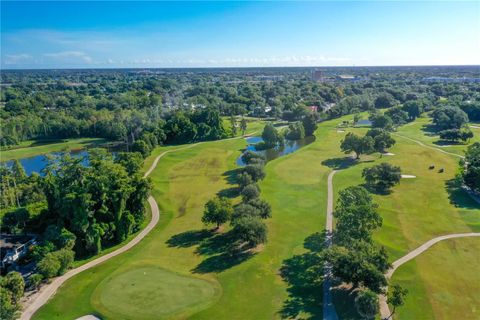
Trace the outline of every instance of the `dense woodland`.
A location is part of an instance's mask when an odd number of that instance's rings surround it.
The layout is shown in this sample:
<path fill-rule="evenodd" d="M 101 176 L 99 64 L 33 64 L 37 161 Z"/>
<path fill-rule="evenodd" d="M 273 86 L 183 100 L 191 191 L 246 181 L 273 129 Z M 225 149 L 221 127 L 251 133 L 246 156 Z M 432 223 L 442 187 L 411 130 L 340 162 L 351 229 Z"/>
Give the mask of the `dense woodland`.
<path fill-rule="evenodd" d="M 442 67 L 432 68 L 326 68 L 324 72 L 327 80 L 341 73 L 353 74 L 358 77 L 358 81 L 311 81 L 311 69 L 301 68 L 182 70 L 95 70 L 6 71 L 1 74 L 2 89 L 0 94 L 2 130 L 0 140 L 2 146 L 14 146 L 22 141 L 30 139 L 57 139 L 81 137 L 99 137 L 131 144 L 138 140 L 154 140 L 158 143 L 180 143 L 192 141 L 217 139 L 227 134 L 221 126 L 217 115 L 247 115 L 280 118 L 291 121 L 299 120 L 308 113 L 306 106 L 318 106 L 318 118 L 334 117 L 362 111 L 402 106 L 401 110 L 395 110 L 389 115 L 397 124 L 422 112 L 445 107 L 460 109 L 473 121 L 480 121 L 480 95 L 478 83 L 431 81 L 431 77 L 478 77 L 478 70 L 472 67 Z"/>

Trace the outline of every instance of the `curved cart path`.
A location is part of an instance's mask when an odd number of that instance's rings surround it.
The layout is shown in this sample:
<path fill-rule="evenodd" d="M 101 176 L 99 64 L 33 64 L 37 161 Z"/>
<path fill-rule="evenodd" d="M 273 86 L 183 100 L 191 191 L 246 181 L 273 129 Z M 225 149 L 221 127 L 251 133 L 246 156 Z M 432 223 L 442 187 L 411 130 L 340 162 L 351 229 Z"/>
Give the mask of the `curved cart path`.
<path fill-rule="evenodd" d="M 39 293 L 31 303 L 27 305 L 22 314 L 20 320 L 27 320 L 31 318 L 35 312 L 47 302 L 56 292 L 59 287 L 66 281 L 72 277 L 82 272 L 100 264 L 130 249 L 141 241 L 155 226 L 159 220 L 159 215 L 160 217 L 158 206 L 155 200 L 152 196 L 149 196 L 148 200 L 152 213 L 152 218 L 149 224 L 133 239 L 124 246 L 116 250 L 89 262 L 77 268 L 72 269 L 63 275 L 53 279 L 52 282 L 42 287 Z"/>
<path fill-rule="evenodd" d="M 335 307 L 332 300 L 331 291 L 331 285 L 330 281 L 331 275 L 331 269 L 329 265 L 326 265 L 323 286 L 323 320 L 338 320 L 338 316 L 336 312 Z M 333 177 L 338 170 L 334 170 L 328 175 L 327 186 L 327 200 L 326 223 L 326 242 L 329 247 L 332 243 L 333 221 L 334 197 L 333 182 Z"/>
<path fill-rule="evenodd" d="M 84 271 L 94 267 L 130 249 L 140 242 L 155 226 L 159 222 L 160 214 L 157 203 L 153 197 L 149 195 L 148 202 L 151 208 L 152 215 L 151 220 L 147 226 L 129 242 L 124 246 L 89 262 L 77 268 L 69 270 L 68 272 L 61 276 L 54 278 L 49 284 L 45 285 L 24 304 L 24 309 L 20 318 L 22 320 L 29 320 L 37 310 L 41 308 L 56 292 L 63 283 L 72 277 Z M 166 154 L 191 148 L 204 142 L 200 142 L 183 147 L 166 151 L 157 156 L 149 169 L 145 172 L 144 177 L 146 177 L 150 175 L 156 167 L 160 159 Z M 256 131 L 242 136 L 215 141 L 224 141 L 228 140 L 241 139 L 256 133 Z"/>
<path fill-rule="evenodd" d="M 436 150 L 445 154 L 452 155 L 463 159 L 464 157 L 464 156 L 454 153 L 443 150 L 439 148 L 428 145 L 418 140 L 410 138 L 400 134 L 396 133 L 393 133 L 391 134 L 408 140 L 409 140 L 418 144 L 421 146 L 435 150 Z"/>
<path fill-rule="evenodd" d="M 437 243 L 441 241 L 455 238 L 470 237 L 480 237 L 480 233 L 458 233 L 456 234 L 452 234 L 440 236 L 432 239 L 426 242 L 417 248 L 411 251 L 404 256 L 392 263 L 392 267 L 387 271 L 386 275 L 387 279 L 391 278 L 396 269 L 405 263 L 413 259 Z M 382 319 L 388 319 L 391 314 L 389 307 L 387 303 L 386 295 L 380 295 L 380 311 Z"/>

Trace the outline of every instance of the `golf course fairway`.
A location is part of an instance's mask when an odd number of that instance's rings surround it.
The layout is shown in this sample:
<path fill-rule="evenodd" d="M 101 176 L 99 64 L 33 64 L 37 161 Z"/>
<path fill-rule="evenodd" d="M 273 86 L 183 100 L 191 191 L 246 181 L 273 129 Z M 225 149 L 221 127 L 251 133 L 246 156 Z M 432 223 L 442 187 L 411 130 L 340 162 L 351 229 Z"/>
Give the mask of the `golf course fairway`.
<path fill-rule="evenodd" d="M 363 184 L 362 169 L 385 161 L 400 166 L 404 174 L 416 175 L 416 179 L 405 179 L 388 194 L 373 194 L 374 200 L 378 203 L 383 225 L 374 235 L 374 240 L 386 248 L 392 261 L 402 256 L 426 241 L 438 235 L 461 232 L 478 232 L 480 228 L 480 207 L 454 184 L 459 158 L 424 147 L 410 140 L 395 137 L 396 145 L 389 150 L 394 156 L 366 155 L 354 163 L 340 151 L 340 142 L 348 131 L 365 134 L 366 128 L 346 128 L 341 132 L 336 125 L 353 118 L 348 116 L 319 124 L 315 142 L 290 154 L 269 162 L 266 166 L 266 178 L 260 183 L 261 197 L 272 205 L 272 218 L 268 219 L 268 242 L 250 255 L 232 257 L 225 250 L 223 235 L 208 230 L 201 222 L 204 204 L 216 194 L 232 196 L 236 187 L 234 179 L 235 160 L 247 143 L 242 139 L 202 143 L 164 156 L 152 173 L 153 195 L 159 204 L 161 215 L 159 224 L 140 244 L 128 252 L 69 280 L 47 304 L 35 314 L 34 319 L 72 319 L 88 314 L 96 314 L 105 319 L 147 319 L 170 318 L 209 319 L 263 319 L 282 318 L 287 314 L 310 318 L 322 318 L 321 289 L 314 301 L 302 300 L 302 293 L 289 288 L 278 274 L 285 260 L 304 252 L 304 239 L 324 229 L 327 191 L 327 175 L 334 169 L 342 169 L 335 175 L 333 183 L 335 194 L 348 186 Z M 435 269 L 436 261 L 440 261 L 446 252 L 435 248 L 401 267 L 392 278 L 393 283 L 399 283 L 412 293 L 398 314 L 397 319 L 409 319 L 410 314 L 419 315 L 415 301 L 424 301 L 422 319 L 444 318 L 442 308 L 432 297 L 438 290 L 454 294 L 458 287 L 453 281 L 442 281 L 435 287 L 436 276 L 428 276 L 429 269 L 439 276 L 447 269 Z M 464 289 L 466 297 L 478 292 L 479 274 L 461 268 L 468 261 L 474 261 L 476 251 L 466 250 L 459 259 L 450 259 L 448 265 L 452 272 L 470 279 L 472 285 Z M 354 298 L 341 293 L 333 296 L 337 311 L 341 319 L 358 319 L 356 312 L 343 301 Z M 146 161 L 149 166 L 160 153 L 183 146 L 158 147 Z M 123 308 L 137 299 L 147 300 L 134 309 L 135 316 Z M 424 139 L 424 132 L 415 124 L 407 129 L 418 139 Z M 451 308 L 463 311 L 466 307 L 460 299 L 451 299 Z M 152 302 L 138 291 L 141 283 L 150 294 Z M 143 305 L 154 305 L 156 310 L 163 310 L 153 315 L 150 310 L 141 310 Z M 152 273 L 151 284 L 144 280 L 143 272 Z M 196 294 L 182 293 L 189 285 Z M 170 298 L 158 298 L 169 292 L 164 290 L 173 290 Z M 405 278 L 405 270 L 409 270 L 410 278 Z M 431 164 L 435 165 L 437 170 L 429 170 Z M 454 242 L 459 243 L 469 239 L 459 239 Z M 438 168 L 445 168 L 443 173 L 438 172 Z M 175 299 L 175 295 L 182 295 L 181 299 Z"/>

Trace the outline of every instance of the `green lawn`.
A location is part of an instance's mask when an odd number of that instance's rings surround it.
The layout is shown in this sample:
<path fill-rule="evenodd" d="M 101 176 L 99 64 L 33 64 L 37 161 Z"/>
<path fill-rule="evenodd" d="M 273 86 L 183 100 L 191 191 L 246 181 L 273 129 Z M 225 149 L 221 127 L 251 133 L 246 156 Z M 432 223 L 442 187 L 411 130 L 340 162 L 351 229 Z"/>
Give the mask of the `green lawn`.
<path fill-rule="evenodd" d="M 208 305 L 216 294 L 217 286 L 213 285 L 208 281 L 196 278 L 180 275 L 155 266 L 136 267 L 132 264 L 132 269 L 118 275 L 114 273 L 104 280 L 99 287 L 93 300 L 94 305 L 101 311 L 110 314 L 116 318 L 129 318 L 134 319 L 153 318 L 190 312 Z M 149 301 L 148 308 L 145 308 L 145 301 Z"/>
<path fill-rule="evenodd" d="M 131 319 L 132 315 L 122 305 L 134 300 L 139 314 L 135 319 L 177 318 L 210 319 L 265 319 L 280 318 L 282 311 L 302 317 L 321 318 L 320 292 L 314 301 L 304 299 L 304 292 L 289 290 L 278 274 L 284 260 L 305 251 L 303 244 L 305 238 L 323 229 L 325 221 L 327 174 L 335 167 L 348 162 L 338 148 L 345 132 L 338 132 L 335 125 L 351 116 L 322 123 L 317 130 L 317 141 L 291 154 L 270 162 L 266 165 L 267 177 L 260 185 L 263 197 L 272 205 L 273 217 L 267 221 L 269 229 L 269 242 L 252 256 L 230 256 L 224 245 L 224 235 L 205 231 L 200 221 L 204 203 L 218 192 L 229 195 L 235 192 L 229 183 L 236 159 L 245 145 L 244 139 L 205 143 L 164 156 L 151 176 L 154 186 L 153 194 L 159 204 L 161 212 L 160 223 L 140 244 L 131 250 L 75 277 L 62 286 L 54 298 L 35 315 L 35 319 L 73 318 L 92 313 L 107 319 Z M 361 171 L 364 167 L 385 161 L 401 166 L 404 173 L 417 175 L 416 179 L 404 180 L 388 195 L 375 195 L 375 201 L 379 203 L 384 225 L 375 235 L 375 240 L 389 251 L 392 261 L 424 242 L 440 234 L 480 230 L 479 206 L 461 192 L 453 190 L 450 194 L 445 185 L 454 177 L 458 166 L 458 158 L 424 147 L 405 139 L 397 138 L 397 145 L 391 149 L 395 156 L 379 158 L 379 154 L 363 157 L 361 162 L 338 173 L 333 180 L 336 192 L 348 186 L 362 183 Z M 393 278 L 409 289 L 417 301 L 427 301 L 423 308 L 426 320 L 444 312 L 431 298 L 436 278 L 427 276 L 445 252 L 432 249 L 429 256 L 422 256 L 407 265 L 414 273 L 415 281 L 402 280 L 402 268 Z M 147 284 L 148 290 L 157 291 L 162 295 L 167 285 L 175 288 L 172 294 L 185 296 L 181 299 L 136 299 L 139 294 L 138 286 L 127 286 L 128 282 L 141 283 L 141 273 L 131 271 L 143 268 L 155 271 L 155 280 Z M 478 277 L 469 272 L 459 275 L 459 279 L 473 276 L 472 285 L 463 288 L 469 296 L 478 291 Z M 414 303 L 407 303 L 400 313 L 402 319 L 411 319 L 419 306 Z M 456 292 L 455 281 L 443 281 L 438 289 L 452 294 Z M 192 297 L 187 291 L 190 282 L 196 291 L 198 284 L 205 283 L 204 291 Z M 159 153 L 176 147 L 159 147 L 146 162 L 147 167 Z M 342 305 L 336 296 L 340 316 L 346 315 L 349 308 Z M 427 168 L 431 163 L 446 170 L 442 174 Z M 461 261 L 451 258 L 449 267 L 456 265 L 463 273 Z M 459 300 L 452 299 L 452 308 L 464 309 Z M 173 278 L 178 279 L 178 286 L 172 285 L 167 278 L 171 272 Z M 465 259 L 474 259 L 475 251 L 464 252 Z M 347 128 L 346 131 L 365 132 L 364 128 Z M 424 139 L 421 132 L 409 129 L 417 137 Z M 149 310 L 163 310 L 153 317 Z"/>
<path fill-rule="evenodd" d="M 479 292 L 480 276 L 478 270 L 480 263 L 480 237 L 470 238 L 452 239 L 441 242 L 413 260 L 400 267 L 395 273 L 393 282 L 408 288 L 409 292 L 405 306 L 398 309 L 398 319 L 459 319 L 459 314 L 461 319 L 469 320 L 480 319 L 480 298 Z"/>
<path fill-rule="evenodd" d="M 264 120 L 260 118 L 248 117 L 244 117 L 244 118 L 247 122 L 247 133 L 250 132 L 260 132 L 260 134 L 264 126 Z M 226 116 L 224 116 L 223 118 L 222 116 L 223 125 L 228 134 L 231 135 L 232 130 L 231 127 L 230 117 Z M 236 116 L 237 125 L 239 126 L 240 124 L 241 118 L 240 116 Z M 237 131 L 236 136 L 240 136 L 242 133 L 239 127 L 237 127 Z"/>
<path fill-rule="evenodd" d="M 415 122 L 409 123 L 403 126 L 399 127 L 397 133 L 404 136 L 420 141 L 427 145 L 434 147 L 440 148 L 443 150 L 461 155 L 463 155 L 466 148 L 468 144 L 458 143 L 458 144 L 446 142 L 442 142 L 438 135 L 431 129 L 431 118 L 426 115 L 421 116 L 423 117 L 418 118 Z M 474 138 L 468 143 L 472 143 L 477 141 L 480 142 L 480 128 L 470 128 L 474 134 Z"/>
<path fill-rule="evenodd" d="M 106 142 L 106 139 L 96 138 L 81 138 L 79 139 L 53 140 L 48 141 L 48 140 L 37 141 L 31 140 L 22 142 L 18 148 L 2 151 L 0 151 L 0 158 L 1 162 L 17 159 L 32 157 L 41 154 L 45 154 L 55 152 L 66 151 L 78 149 L 82 149 L 88 147 L 94 147 Z"/>
<path fill-rule="evenodd" d="M 390 151 L 396 155 L 379 157 L 380 155 L 364 156 L 362 162 L 337 173 L 334 179 L 334 186 L 336 192 L 348 186 L 362 184 L 361 172 L 364 168 L 385 161 L 401 167 L 403 173 L 418 176 L 414 179 L 402 179 L 401 183 L 388 195 L 374 195 L 384 222 L 383 226 L 374 236 L 376 242 L 386 247 L 392 261 L 398 258 L 432 238 L 440 235 L 459 232 L 480 232 L 480 206 L 462 191 L 454 187 L 447 188 L 458 171 L 458 157 L 445 154 L 433 149 L 423 147 L 409 140 L 396 137 L 397 143 Z M 448 260 L 449 280 L 438 282 L 441 273 L 432 272 L 445 257 L 445 251 L 435 250 L 403 267 L 393 277 L 394 283 L 399 283 L 410 291 L 409 303 L 403 307 L 397 319 L 450 319 L 449 314 L 435 298 L 437 294 L 432 287 L 446 295 L 453 294 L 463 288 L 466 297 L 473 297 L 480 288 L 480 275 L 470 270 L 463 271 L 462 263 L 453 253 Z M 400 128 L 399 132 L 429 145 L 435 146 L 431 137 L 427 136 L 422 129 L 425 120 L 421 119 L 416 123 Z M 451 310 L 468 314 L 473 305 L 458 298 L 450 301 Z M 463 252 L 464 260 L 475 260 L 475 249 Z M 447 151 L 462 154 L 461 147 L 456 147 Z M 463 279 L 470 279 L 470 285 L 462 287 Z M 445 173 L 439 173 L 438 168 L 445 168 Z M 479 133 L 475 131 L 475 140 L 479 140 Z M 434 170 L 428 169 L 431 164 L 436 165 Z M 454 281 L 458 276 L 459 282 Z M 465 241 L 459 238 L 458 242 Z M 358 129 L 346 129 L 356 131 Z M 443 271 L 448 270 L 446 266 Z"/>

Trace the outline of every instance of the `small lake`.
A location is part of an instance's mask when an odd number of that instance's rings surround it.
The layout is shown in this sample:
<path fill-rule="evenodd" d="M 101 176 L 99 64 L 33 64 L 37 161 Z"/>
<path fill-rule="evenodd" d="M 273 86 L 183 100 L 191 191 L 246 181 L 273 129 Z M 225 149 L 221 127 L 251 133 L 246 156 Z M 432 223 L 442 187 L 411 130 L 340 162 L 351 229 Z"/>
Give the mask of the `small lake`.
<path fill-rule="evenodd" d="M 48 154 L 42 154 L 31 157 L 19 159 L 19 161 L 25 169 L 27 175 L 30 176 L 34 172 L 38 173 L 42 175 L 41 172 L 47 164 L 47 160 Z M 73 150 L 69 152 L 72 157 L 77 158 L 83 158 L 82 162 L 86 167 L 88 164 L 88 151 L 84 149 L 79 150 Z M 5 165 L 8 167 L 12 166 L 14 160 L 10 160 L 1 164 L 1 165 Z M 64 152 L 54 152 L 49 155 L 59 155 L 64 154 Z"/>
<path fill-rule="evenodd" d="M 304 146 L 305 146 L 315 141 L 315 136 L 309 136 L 299 140 L 285 140 L 284 146 L 278 146 L 274 148 L 263 150 L 257 150 L 254 145 L 264 140 L 260 137 L 252 137 L 246 138 L 248 145 L 245 151 L 253 151 L 264 156 L 267 162 L 288 154 L 292 153 Z M 245 162 L 242 160 L 242 156 L 237 159 L 236 164 L 240 166 L 246 166 Z"/>
<path fill-rule="evenodd" d="M 372 121 L 371 121 L 367 119 L 361 119 L 363 120 L 359 120 L 356 124 L 355 122 L 355 125 L 360 126 L 370 126 L 372 125 Z"/>

